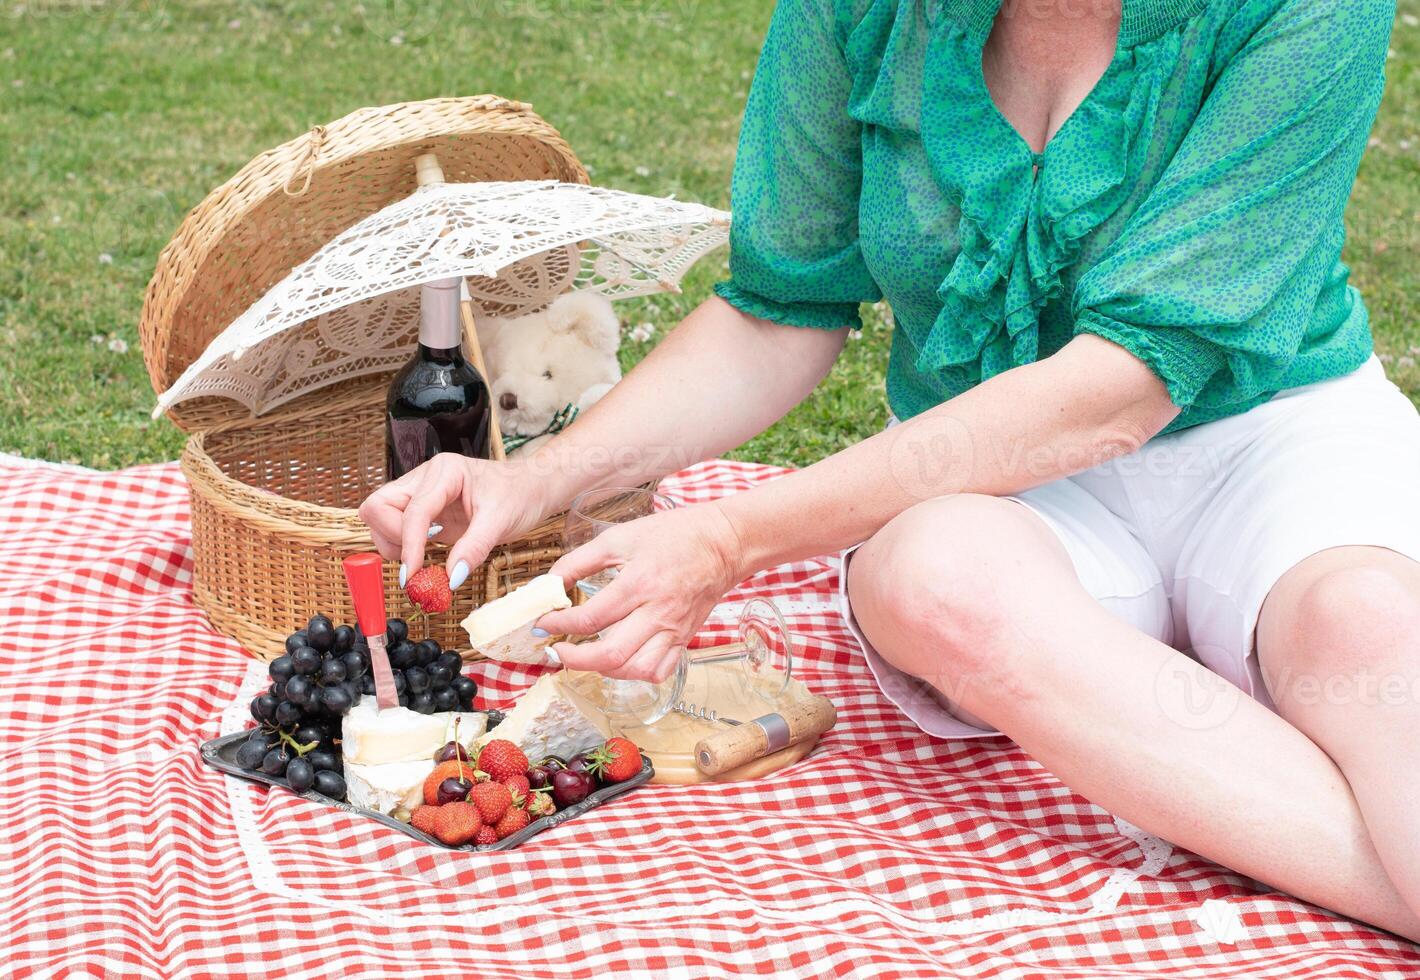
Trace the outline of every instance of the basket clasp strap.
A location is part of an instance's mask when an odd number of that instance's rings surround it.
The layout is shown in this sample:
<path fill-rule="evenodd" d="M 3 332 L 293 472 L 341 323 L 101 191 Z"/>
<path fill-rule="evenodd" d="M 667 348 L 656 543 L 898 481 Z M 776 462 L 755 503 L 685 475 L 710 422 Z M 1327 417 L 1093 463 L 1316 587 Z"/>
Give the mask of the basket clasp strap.
<path fill-rule="evenodd" d="M 288 196 L 297 197 L 303 195 L 309 188 L 327 131 L 324 126 L 317 125 L 310 130 L 304 153 L 297 161 L 283 186 L 284 193 Z M 304 170 L 304 180 L 299 189 L 293 189 L 292 185 L 297 178 L 301 176 Z"/>

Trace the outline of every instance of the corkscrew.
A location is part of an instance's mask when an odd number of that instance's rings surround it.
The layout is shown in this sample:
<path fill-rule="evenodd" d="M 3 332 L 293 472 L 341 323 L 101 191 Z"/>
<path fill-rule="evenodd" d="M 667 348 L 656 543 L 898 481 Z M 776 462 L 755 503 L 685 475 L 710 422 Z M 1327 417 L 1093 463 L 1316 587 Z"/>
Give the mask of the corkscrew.
<path fill-rule="evenodd" d="M 671 705 L 670 711 L 688 716 L 712 723 L 722 723 L 730 725 L 738 725 L 742 722 L 727 717 L 723 717 L 714 709 L 708 706 L 699 706 L 694 703 L 680 700 Z"/>
<path fill-rule="evenodd" d="M 673 711 L 712 722 L 739 723 L 719 716 L 714 709 L 686 701 L 683 697 L 689 670 L 715 664 L 737 662 L 742 669 L 734 673 L 744 690 L 772 705 L 789 686 L 793 665 L 793 641 L 778 607 L 769 600 L 757 597 L 748 601 L 742 609 L 737 626 L 738 642 L 692 651 L 683 651 L 671 676 L 655 688 L 655 697 L 640 719 L 645 724 L 651 724 Z"/>
<path fill-rule="evenodd" d="M 793 659 L 793 641 L 777 605 L 767 599 L 755 598 L 745 604 L 738 622 L 738 642 L 685 653 L 668 685 L 668 710 L 729 728 L 700 740 L 694 748 L 695 765 L 703 774 L 713 777 L 826 732 L 836 723 L 836 708 L 828 699 L 814 694 L 797 697 L 782 707 L 779 702 L 789 685 Z M 737 673 L 741 683 L 775 710 L 745 722 L 722 715 L 711 706 L 698 704 L 682 697 L 689 668 L 738 661 L 743 669 Z"/>
<path fill-rule="evenodd" d="M 695 766 L 706 776 L 717 776 L 771 753 L 780 751 L 800 742 L 817 737 L 832 728 L 836 721 L 836 709 L 830 700 L 818 694 L 796 699 L 782 709 L 743 723 L 722 716 L 717 720 L 730 726 L 729 730 L 716 733 L 699 741 L 694 748 Z"/>

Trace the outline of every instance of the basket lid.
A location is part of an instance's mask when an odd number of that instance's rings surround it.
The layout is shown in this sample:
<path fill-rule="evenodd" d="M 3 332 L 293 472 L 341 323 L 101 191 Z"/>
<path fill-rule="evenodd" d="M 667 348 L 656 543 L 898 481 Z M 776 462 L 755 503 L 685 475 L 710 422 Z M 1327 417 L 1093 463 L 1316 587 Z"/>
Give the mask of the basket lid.
<path fill-rule="evenodd" d="M 336 234 L 415 190 L 415 158 L 427 153 L 436 153 L 447 179 L 454 182 L 548 179 L 586 184 L 586 172 L 559 133 L 524 104 L 486 94 L 364 108 L 259 155 L 191 211 L 160 256 L 146 293 L 139 332 L 154 392 L 163 393 L 224 328 Z M 168 414 L 184 429 L 204 428 L 225 416 L 249 414 L 242 405 L 228 400 L 200 399 L 173 408 Z"/>

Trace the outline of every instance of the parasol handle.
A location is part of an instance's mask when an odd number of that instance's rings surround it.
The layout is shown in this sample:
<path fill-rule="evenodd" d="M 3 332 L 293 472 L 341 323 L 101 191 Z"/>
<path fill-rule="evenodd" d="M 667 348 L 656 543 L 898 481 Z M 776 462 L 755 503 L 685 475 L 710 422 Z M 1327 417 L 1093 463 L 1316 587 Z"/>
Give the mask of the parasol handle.
<path fill-rule="evenodd" d="M 497 406 L 492 401 L 492 380 L 489 376 L 480 343 L 478 339 L 471 301 L 465 299 L 459 304 L 465 345 L 476 369 L 483 378 L 488 389 L 490 398 L 489 413 L 491 433 L 491 458 L 497 462 L 506 459 L 500 425 L 497 418 Z M 436 154 L 426 153 L 415 158 L 416 184 L 421 187 L 445 183 L 444 174 Z"/>
<path fill-rule="evenodd" d="M 506 458 L 501 431 L 497 416 L 497 407 L 492 398 L 492 380 L 489 376 L 477 334 L 472 305 L 469 300 L 463 300 L 460 305 L 465 345 L 474 363 L 475 367 L 483 378 L 488 389 L 490 398 L 489 413 L 491 436 L 492 460 L 502 461 Z"/>
<path fill-rule="evenodd" d="M 415 166 L 417 185 L 421 187 L 433 184 L 441 184 L 445 182 L 443 171 L 436 155 L 431 153 L 419 155 L 415 160 Z"/>

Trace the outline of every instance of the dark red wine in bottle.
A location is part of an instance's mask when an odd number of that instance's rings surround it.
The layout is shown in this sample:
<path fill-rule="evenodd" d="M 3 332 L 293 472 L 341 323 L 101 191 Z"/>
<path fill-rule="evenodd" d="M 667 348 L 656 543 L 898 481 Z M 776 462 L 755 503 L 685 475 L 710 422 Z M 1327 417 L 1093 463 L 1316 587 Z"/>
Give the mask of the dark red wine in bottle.
<path fill-rule="evenodd" d="M 491 395 L 485 379 L 463 355 L 459 314 L 460 280 L 455 278 L 426 284 L 421 287 L 421 319 L 418 351 L 393 379 L 388 390 L 386 420 L 387 480 L 394 480 L 440 453 L 449 452 L 484 460 L 491 457 Z"/>

